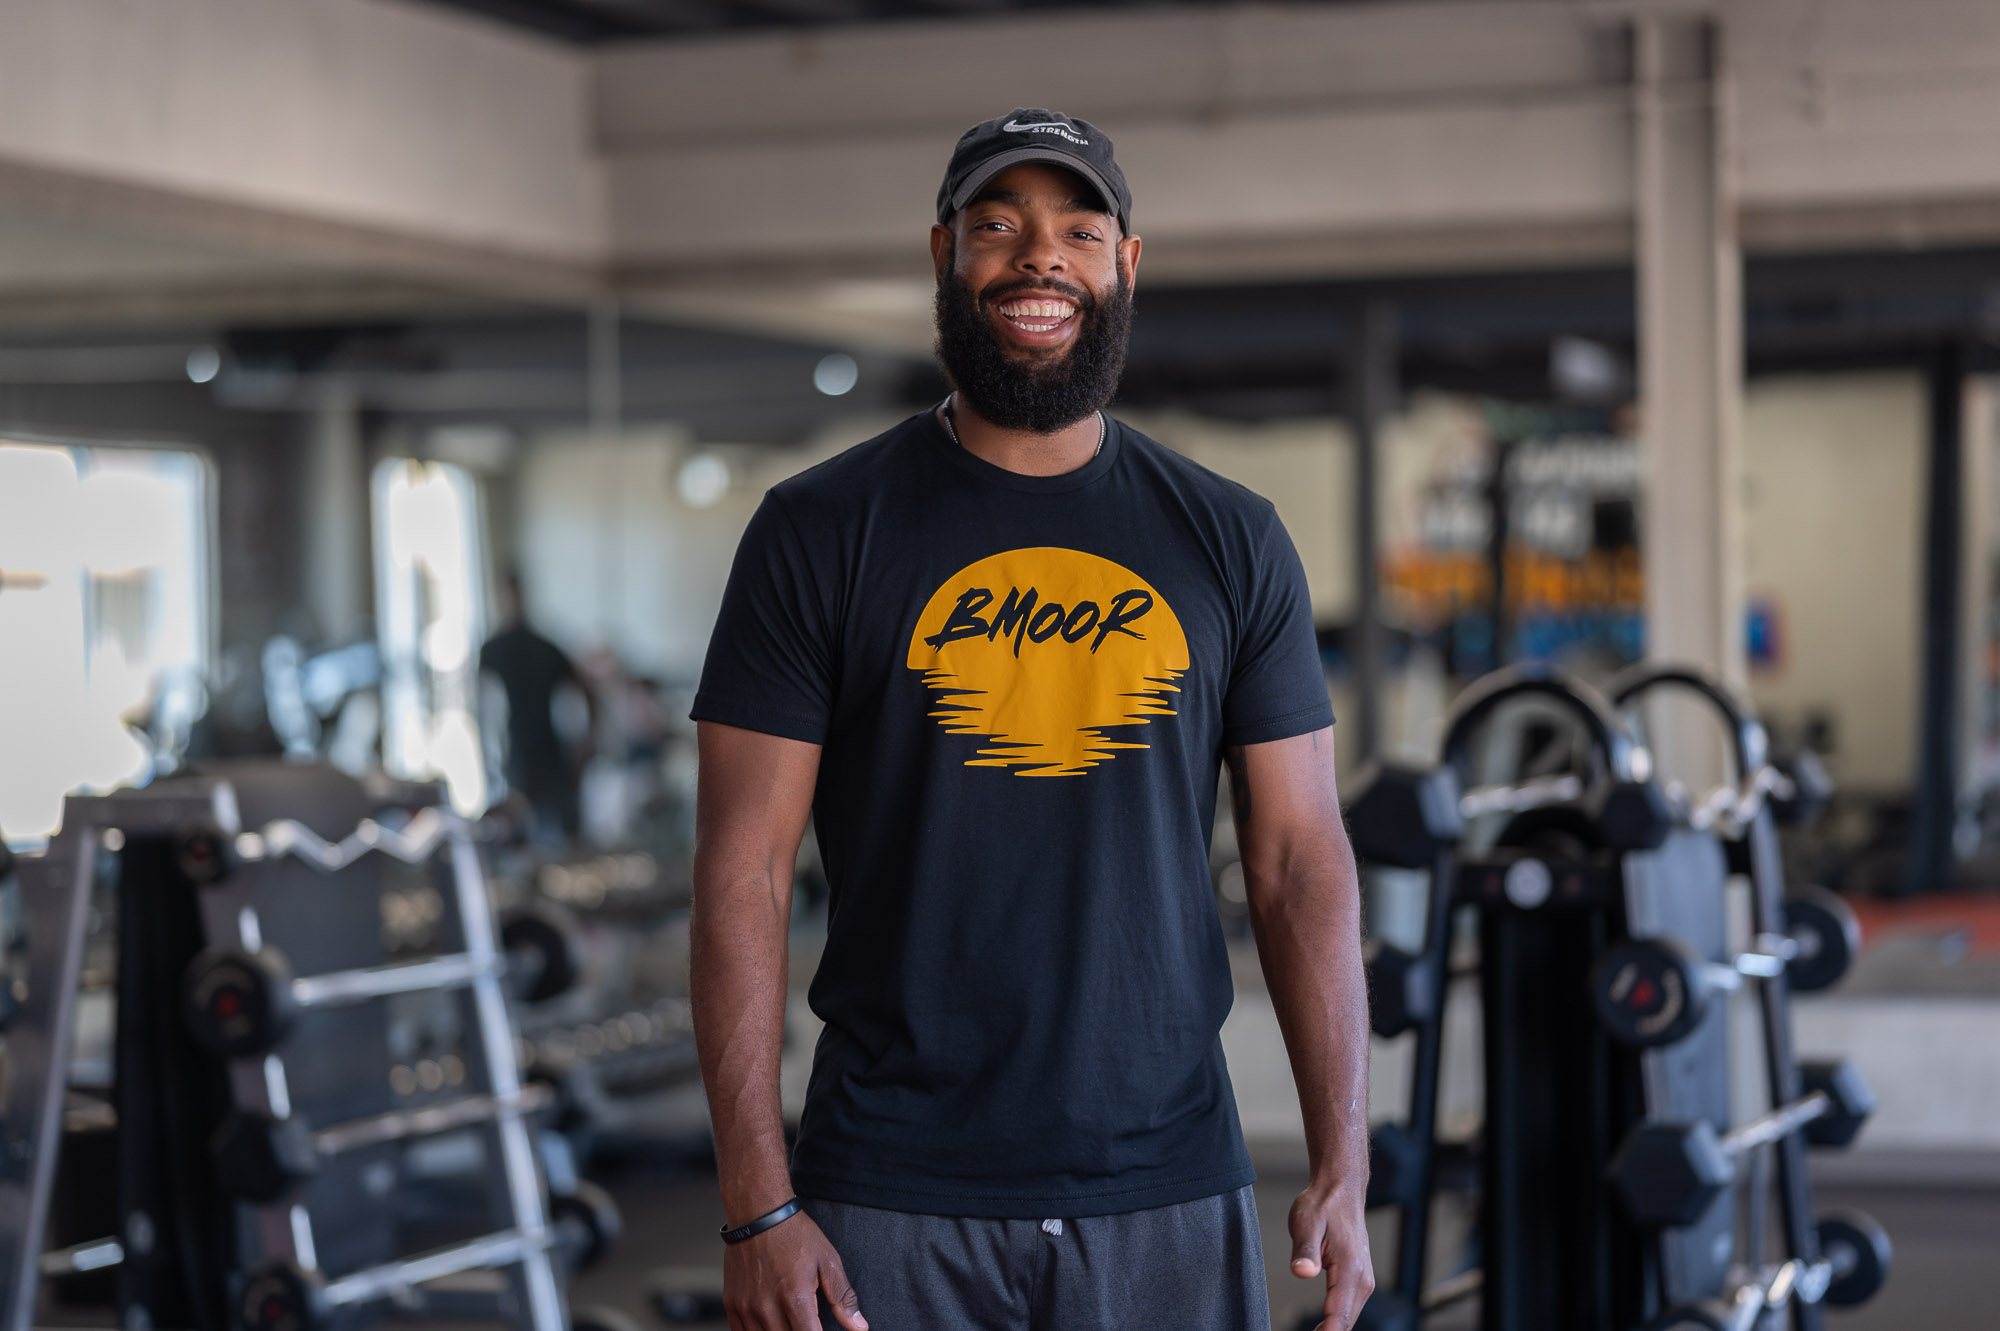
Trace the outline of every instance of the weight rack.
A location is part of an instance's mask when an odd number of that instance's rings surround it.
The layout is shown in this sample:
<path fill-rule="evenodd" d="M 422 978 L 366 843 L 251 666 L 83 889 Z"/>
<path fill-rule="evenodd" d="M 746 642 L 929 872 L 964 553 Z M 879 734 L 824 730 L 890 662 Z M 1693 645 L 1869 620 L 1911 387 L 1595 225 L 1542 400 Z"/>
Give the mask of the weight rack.
<path fill-rule="evenodd" d="M 1721 689 L 1691 671 L 1651 668 L 1614 681 L 1613 696 L 1627 705 L 1658 685 L 1689 687 L 1723 707 L 1737 738 L 1741 791 L 1691 809 L 1659 784 L 1612 699 L 1557 671 L 1524 666 L 1476 682 L 1451 709 L 1440 766 L 1427 770 L 1379 766 L 1357 783 L 1347 814 L 1362 859 L 1431 873 L 1424 936 L 1417 953 L 1374 945 L 1368 963 L 1373 1029 L 1384 1039 L 1413 1031 L 1417 1044 L 1405 1122 L 1379 1125 L 1371 1140 L 1370 1204 L 1399 1208 L 1394 1273 L 1365 1309 L 1357 1329 L 1408 1331 L 1435 1309 L 1476 1296 L 1484 1331 L 1588 1331 L 1636 1327 L 1668 1309 L 1666 1326 L 1733 1326 L 1718 1310 L 1758 1308 L 1748 1319 L 1788 1309 L 1798 1331 L 1816 1331 L 1829 1286 L 1859 1302 L 1887 1270 L 1887 1237 L 1860 1221 L 1842 1232 L 1842 1265 L 1828 1265 L 1811 1224 L 1802 1135 L 1833 1146 L 1850 1139 L 1872 1103 L 1850 1067 L 1817 1067 L 1805 1097 L 1791 1045 L 1786 968 L 1802 966 L 1829 984 L 1841 967 L 1803 957 L 1787 926 L 1813 925 L 1835 954 L 1847 947 L 1828 905 L 1784 897 L 1769 799 L 1788 783 L 1765 763 L 1762 729 Z M 1480 1266 L 1426 1289 L 1443 1019 L 1454 918 L 1468 910 L 1478 917 L 1486 1109 L 1480 1154 Z M 1606 957 L 1634 943 L 1655 944 L 1691 977 L 1716 972 L 1759 985 L 1773 1115 L 1720 1138 L 1732 1115 L 1726 1003 L 1688 1012 L 1669 1040 L 1612 1039 L 1600 988 Z M 1466 790 L 1468 738 L 1503 705 L 1530 697 L 1553 704 L 1581 725 L 1595 759 L 1590 773 Z M 1707 1136 L 1674 1141 L 1691 1168 L 1714 1165 L 1731 1183 L 1693 1188 L 1684 1214 L 1642 1223 L 1624 1188 L 1644 1185 L 1643 1161 L 1620 1151 L 1654 1127 Z M 1726 881 L 1732 868 L 1753 878 L 1753 952 L 1732 957 L 1726 927 Z M 1777 1152 L 1785 1261 L 1762 1261 L 1765 1150 Z M 1471 837 L 1467 823 L 1489 814 L 1512 816 L 1497 838 Z M 1749 1179 L 1747 1217 L 1738 1217 L 1734 1159 L 1742 1156 Z"/>
<path fill-rule="evenodd" d="M 115 1266 L 127 1326 L 161 1322 L 299 1331 L 377 1299 L 414 1296 L 426 1282 L 477 1270 L 503 1270 L 508 1294 L 492 1306 L 531 1331 L 567 1331 L 567 1315 L 556 1280 L 545 1188 L 525 1118 L 540 1093 L 522 1089 L 502 978 L 505 971 L 477 847 L 467 821 L 436 805 L 436 788 L 401 787 L 378 804 L 422 804 L 400 828 L 368 817 L 335 842 L 295 819 L 278 818 L 246 832 L 234 782 L 216 777 L 191 777 L 114 795 L 67 800 L 63 830 L 42 853 L 16 859 L 25 970 L 14 985 L 20 1004 L 5 1032 L 9 1073 L 0 1147 L 0 1331 L 32 1331 L 42 1275 Z M 151 1167 L 153 1212 L 124 1197 L 119 1234 L 50 1255 L 46 1248 L 75 1037 L 86 934 L 103 863 L 113 857 L 127 873 L 119 953 L 121 999 L 135 966 L 153 952 L 200 944 L 250 957 L 270 957 L 255 899 L 260 879 L 304 865 L 328 884 L 374 854 L 418 866 L 445 859 L 460 950 L 422 963 L 352 968 L 292 982 L 293 995 L 352 1004 L 439 983 L 460 990 L 467 1034 L 465 1053 L 490 1151 L 497 1159 L 488 1200 L 499 1227 L 478 1238 L 328 1276 L 321 1272 L 311 1215 L 291 1190 L 277 1189 L 268 1200 L 230 1198 L 208 1177 L 189 1177 L 189 1143 L 202 1140 L 217 1108 L 295 1127 L 292 1083 L 282 1045 L 212 1061 L 191 1058 L 209 1074 L 162 1082 L 133 1073 L 160 1101 L 131 1104 L 124 1086 L 131 1054 L 126 1026 L 139 1030 L 149 1014 L 121 1001 L 118 1043 L 121 1175 L 130 1182 L 132 1162 Z M 433 1106 L 418 1114 L 357 1120 L 347 1138 L 362 1142 L 459 1124 Z M 132 864 L 164 855 L 179 873 L 183 889 L 132 892 Z M 178 1290 L 148 1289 L 167 1249 L 205 1273 Z M 154 1034 L 193 1050 L 171 1011 Z"/>

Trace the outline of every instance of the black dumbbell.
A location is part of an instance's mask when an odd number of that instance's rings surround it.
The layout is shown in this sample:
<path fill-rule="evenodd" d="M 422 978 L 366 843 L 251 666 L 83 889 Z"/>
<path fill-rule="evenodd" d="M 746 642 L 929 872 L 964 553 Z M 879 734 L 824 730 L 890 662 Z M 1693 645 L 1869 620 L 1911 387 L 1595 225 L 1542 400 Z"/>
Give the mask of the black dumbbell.
<path fill-rule="evenodd" d="M 1379 1037 L 1392 1038 L 1432 1019 L 1435 1013 L 1438 996 L 1433 968 L 1422 959 L 1395 947 L 1377 942 L 1370 945 L 1365 961 L 1365 973 L 1369 1000 L 1371 1027 Z"/>
<path fill-rule="evenodd" d="M 539 949 L 555 935 L 544 915 L 521 935 L 522 951 L 485 963 L 466 950 L 410 961 L 295 977 L 277 947 L 211 947 L 189 962 L 181 987 L 188 1030 L 198 1044 L 221 1057 L 244 1057 L 270 1051 L 282 1040 L 303 1008 L 345 1007 L 398 993 L 417 993 L 426 989 L 460 989 L 519 963 L 529 973 L 550 973 L 561 961 Z"/>
<path fill-rule="evenodd" d="M 218 825 L 207 823 L 189 829 L 180 836 L 175 847 L 175 863 L 188 881 L 198 886 L 213 886 L 225 881 L 238 865 L 234 839 Z"/>
<path fill-rule="evenodd" d="M 544 1002 L 570 990 L 582 970 L 577 925 L 569 912 L 551 902 L 539 901 L 504 916 L 500 929 L 501 946 L 508 956 L 509 986 L 520 1000 L 531 1003 Z"/>
<path fill-rule="evenodd" d="M 1456 772 L 1448 767 L 1425 769 L 1380 762 L 1357 776 L 1345 813 L 1352 844 L 1358 856 L 1366 862 L 1413 869 L 1430 867 L 1441 849 L 1457 842 L 1465 829 L 1460 810 L 1460 789 Z"/>
<path fill-rule="evenodd" d="M 1821 1218 L 1816 1227 L 1822 1258 L 1814 1267 L 1824 1267 L 1823 1277 L 1817 1269 L 1800 1279 L 1802 1286 L 1824 1280 L 1823 1301 L 1835 1307 L 1857 1306 L 1870 1300 L 1887 1280 L 1893 1257 L 1893 1246 L 1883 1226 L 1862 1211 L 1843 1208 Z"/>
<path fill-rule="evenodd" d="M 1875 1108 L 1872 1095 L 1851 1063 L 1802 1064 L 1800 1077 L 1806 1093 L 1798 1100 L 1772 1110 L 1721 1136 L 1705 1119 L 1690 1123 L 1646 1122 L 1634 1127 L 1612 1162 L 1609 1175 L 1629 1214 L 1640 1224 L 1655 1227 L 1686 1226 L 1694 1223 L 1736 1178 L 1737 1163 L 1747 1152 L 1802 1130 L 1812 1145 L 1844 1146 L 1850 1143 Z"/>
<path fill-rule="evenodd" d="M 1785 959 L 1786 974 L 1792 987 L 1804 993 L 1829 988 L 1845 976 L 1862 944 L 1859 922 L 1847 901 L 1827 890 L 1816 887 L 1804 889 L 1784 900 L 1785 940 L 1792 945 Z"/>
<path fill-rule="evenodd" d="M 1760 935 L 1757 948 L 1734 956 L 1726 963 L 1709 963 L 1684 942 L 1665 937 L 1626 940 L 1610 947 L 1593 972 L 1592 993 L 1602 1025 L 1613 1037 L 1630 1046 L 1649 1047 L 1679 1042 L 1700 1025 L 1717 993 L 1735 990 L 1746 977 L 1771 977 L 1783 972 L 1795 989 L 1810 991 L 1828 987 L 1844 975 L 1859 947 L 1858 923 L 1847 903 L 1830 893 L 1814 889 L 1785 902 L 1787 933 L 1781 936 Z"/>
<path fill-rule="evenodd" d="M 1762 1324 L 1764 1313 L 1783 1310 L 1794 1299 L 1801 1303 L 1850 1307 L 1870 1300 L 1886 1280 L 1893 1250 L 1884 1228 L 1863 1212 L 1842 1210 L 1820 1219 L 1817 1229 L 1821 1258 L 1809 1263 L 1796 1259 L 1771 1269 L 1759 1279 L 1735 1286 L 1724 1298 L 1674 1307 L 1647 1324 L 1646 1331 L 1741 1331 Z"/>
<path fill-rule="evenodd" d="M 1405 1125 L 1385 1123 L 1372 1126 L 1369 1138 L 1370 1174 L 1364 1203 L 1369 1207 L 1409 1205 L 1417 1187 L 1423 1164 L 1424 1144 Z"/>
<path fill-rule="evenodd" d="M 332 1308 L 327 1299 L 325 1279 L 292 1263 L 271 1263 L 252 1271 L 245 1279 L 236 1300 L 236 1322 L 245 1331 L 317 1331 L 328 1323 Z"/>
<path fill-rule="evenodd" d="M 354 1149 L 435 1134 L 488 1122 L 509 1112 L 530 1115 L 554 1105 L 557 1093 L 547 1084 L 530 1083 L 511 1100 L 485 1095 L 467 1096 L 408 1111 L 393 1112 L 311 1130 L 296 1117 L 276 1118 L 254 1112 L 232 1111 L 211 1137 L 210 1146 L 219 1186 L 229 1194 L 263 1204 L 277 1201 L 317 1174 L 322 1161 Z"/>
<path fill-rule="evenodd" d="M 1592 811 L 1603 844 L 1617 850 L 1652 850 L 1662 845 L 1675 826 L 1679 815 L 1663 787 L 1652 781 L 1617 781 L 1606 788 Z"/>

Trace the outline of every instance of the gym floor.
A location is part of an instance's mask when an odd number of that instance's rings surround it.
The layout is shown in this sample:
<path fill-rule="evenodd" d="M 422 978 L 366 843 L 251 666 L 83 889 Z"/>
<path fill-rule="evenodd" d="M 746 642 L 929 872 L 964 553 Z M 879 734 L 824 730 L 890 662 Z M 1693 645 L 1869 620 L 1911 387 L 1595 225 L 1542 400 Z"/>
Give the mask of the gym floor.
<path fill-rule="evenodd" d="M 1995 1325 L 1991 1264 L 2000 1252 L 2000 1191 L 1970 1188 L 1821 1187 L 1823 1206 L 1858 1206 L 1878 1218 L 1895 1238 L 1896 1258 L 1892 1280 L 1869 1306 L 1830 1317 L 1837 1331 L 1986 1331 Z M 653 1290 L 663 1283 L 682 1290 L 719 1289 L 721 1248 L 715 1236 L 718 1203 L 712 1174 L 691 1172 L 650 1177 L 631 1175 L 610 1186 L 624 1209 L 626 1236 L 604 1264 L 576 1282 L 575 1302 L 617 1306 L 652 1327 L 661 1325 L 652 1305 Z M 1283 1220 L 1302 1179 L 1273 1174 L 1258 1182 L 1275 1331 L 1291 1331 L 1314 1301 L 1310 1290 L 1285 1269 L 1289 1249 Z M 1461 1324 L 1441 1317 L 1429 1325 L 1440 1329 Z M 1388 1253 L 1387 1233 L 1377 1233 L 1378 1251 Z"/>

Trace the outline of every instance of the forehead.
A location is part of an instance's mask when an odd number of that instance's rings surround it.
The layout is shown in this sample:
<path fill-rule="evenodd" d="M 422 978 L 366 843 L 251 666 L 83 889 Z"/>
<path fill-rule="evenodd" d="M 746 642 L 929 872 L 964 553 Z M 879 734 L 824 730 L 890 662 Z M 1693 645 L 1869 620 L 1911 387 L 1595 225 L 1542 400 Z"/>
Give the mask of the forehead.
<path fill-rule="evenodd" d="M 1007 196 L 1025 206 L 1052 211 L 1070 211 L 1079 210 L 1109 214 L 1109 210 L 1096 189 L 1081 174 L 1053 164 L 1034 162 L 1015 166 L 998 174 L 981 189 L 974 202 L 997 196 Z"/>

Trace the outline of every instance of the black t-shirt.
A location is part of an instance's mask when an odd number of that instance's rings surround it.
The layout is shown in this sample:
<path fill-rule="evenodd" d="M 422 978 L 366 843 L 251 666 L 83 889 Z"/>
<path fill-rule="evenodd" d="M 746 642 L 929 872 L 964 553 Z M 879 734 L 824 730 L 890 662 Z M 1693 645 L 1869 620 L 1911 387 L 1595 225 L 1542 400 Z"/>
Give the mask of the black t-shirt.
<path fill-rule="evenodd" d="M 770 490 L 737 552 L 692 715 L 823 746 L 813 814 L 831 890 L 827 945 L 807 997 L 823 1021 L 792 1168 L 801 1195 L 915 1213 L 1010 1218 L 1093 1215 L 1161 1206 L 1236 1189 L 1252 1180 L 1218 1036 L 1234 993 L 1207 868 L 1221 750 L 1306 733 L 1332 723 L 1302 566 L 1270 503 L 1114 421 L 1093 461 L 1059 477 L 1016 475 L 960 449 L 929 411 Z"/>

